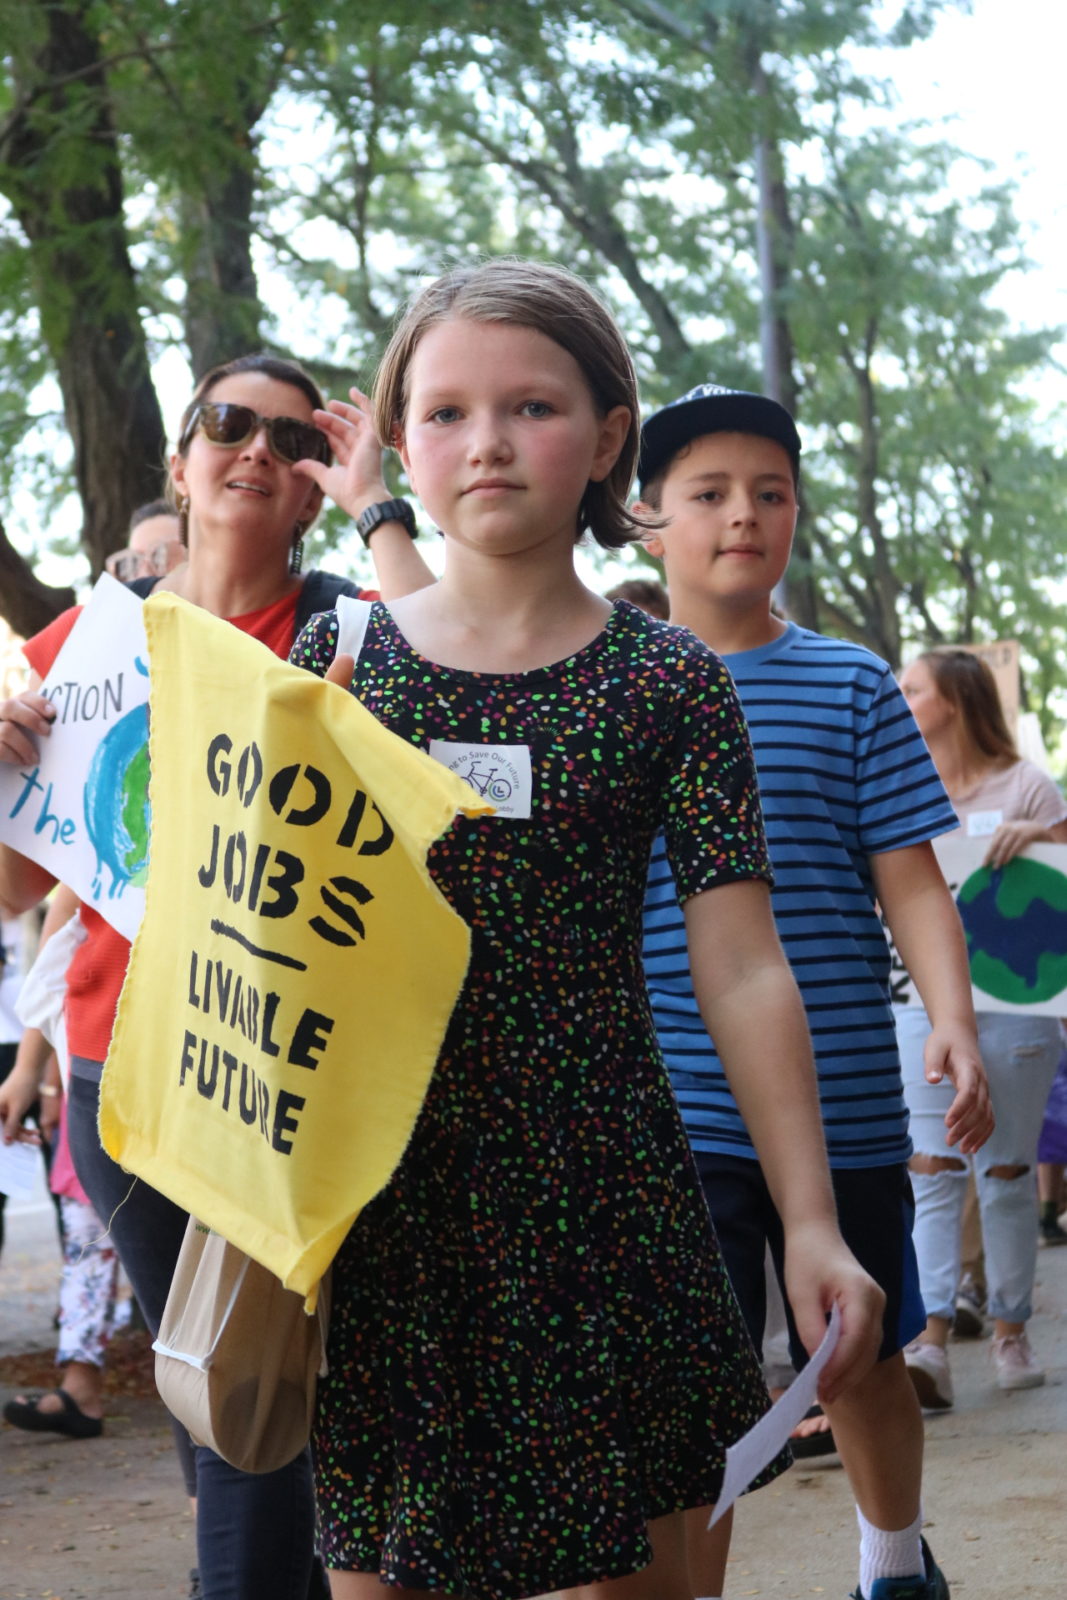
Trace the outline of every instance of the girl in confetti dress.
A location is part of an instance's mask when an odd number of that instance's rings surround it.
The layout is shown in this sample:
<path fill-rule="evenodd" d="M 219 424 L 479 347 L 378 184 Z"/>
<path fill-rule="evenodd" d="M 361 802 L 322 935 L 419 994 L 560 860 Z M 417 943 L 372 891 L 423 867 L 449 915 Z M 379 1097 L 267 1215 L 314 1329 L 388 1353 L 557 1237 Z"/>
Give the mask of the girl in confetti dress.
<path fill-rule="evenodd" d="M 503 1600 L 561 1590 L 613 1600 L 688 1600 L 681 1513 L 718 1497 L 725 1451 L 766 1408 L 765 1391 L 723 1271 L 652 1028 L 641 968 L 641 908 L 652 835 L 662 826 L 685 907 L 695 983 L 765 1162 L 787 1229 L 798 1326 L 814 1348 L 836 1299 L 847 1329 L 826 1380 L 839 1387 L 871 1360 L 876 1293 L 836 1234 L 802 1012 L 772 927 L 758 795 L 742 716 L 723 665 L 690 634 L 587 591 L 574 570 L 574 543 L 586 527 L 604 547 L 621 547 L 637 530 L 624 505 L 636 457 L 638 404 L 630 355 L 610 316 L 582 282 L 557 269 L 510 260 L 459 269 L 421 293 L 398 328 L 378 376 L 374 420 L 446 538 L 446 574 L 435 586 L 373 611 L 357 661 L 338 655 L 338 617 L 322 613 L 299 638 L 292 659 L 347 685 L 385 725 L 442 760 L 498 804 L 494 815 L 458 821 L 430 852 L 433 878 L 473 931 L 471 965 L 413 1138 L 391 1182 L 359 1218 L 335 1262 L 333 1323 L 314 1439 L 320 1527 L 335 1600 L 370 1600 L 388 1590 Z"/>

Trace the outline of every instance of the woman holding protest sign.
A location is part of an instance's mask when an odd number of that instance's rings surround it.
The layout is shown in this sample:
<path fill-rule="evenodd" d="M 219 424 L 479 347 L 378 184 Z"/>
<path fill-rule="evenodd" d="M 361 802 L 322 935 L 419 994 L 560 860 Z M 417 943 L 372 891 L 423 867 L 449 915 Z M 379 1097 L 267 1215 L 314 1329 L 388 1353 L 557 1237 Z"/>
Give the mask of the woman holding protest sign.
<path fill-rule="evenodd" d="M 931 1411 L 950 1408 L 954 1397 L 947 1352 L 961 1270 L 961 1229 L 968 1171 L 974 1171 L 985 1251 L 990 1313 L 994 1323 L 992 1358 L 998 1386 L 1009 1391 L 1040 1386 L 1046 1379 L 1026 1337 L 1036 1266 L 1038 1226 L 1036 1167 L 1042 1118 L 1062 1044 L 1056 1017 L 1015 1012 L 978 1012 L 979 1040 L 996 1122 L 995 1131 L 979 1153 L 966 1158 L 946 1145 L 944 1118 L 951 1092 L 925 1080 L 922 1056 L 930 1025 L 921 1006 L 894 1008 L 915 1153 L 910 1163 L 916 1200 L 915 1241 L 928 1326 L 904 1354 L 920 1402 Z M 925 651 L 902 672 L 900 683 L 961 823 L 959 833 L 945 836 L 985 840 L 984 865 L 998 871 L 1032 844 L 1067 841 L 1067 806 L 1051 777 L 1019 755 L 1002 711 L 993 672 L 976 653 L 955 647 Z"/>
<path fill-rule="evenodd" d="M 381 454 L 360 393 L 325 407 L 316 385 L 298 365 L 269 356 L 253 354 L 218 367 L 203 378 L 183 416 L 169 475 L 189 558 L 168 575 L 137 590 L 168 590 L 238 627 L 284 658 L 308 616 L 331 605 L 338 594 L 360 595 L 356 586 L 326 574 L 301 572 L 302 542 L 327 494 L 353 516 L 374 556 L 384 597 L 403 594 L 433 579 L 413 544 L 415 525 L 408 505 L 390 498 L 381 477 Z M 103 1153 L 97 1134 L 99 1086 L 130 946 L 92 907 L 82 906 L 87 936 L 69 970 L 67 1012 L 71 1056 L 70 1135 L 77 1171 L 99 1215 L 107 1220 L 141 1308 L 156 1331 L 185 1229 L 185 1214 L 143 1182 L 132 1180 Z M 191 1459 L 187 1437 L 179 1443 L 188 1488 L 198 1499 L 199 1588 L 206 1600 L 306 1600 L 312 1559 L 312 1505 L 308 1461 L 302 1456 L 279 1472 L 254 1477 L 239 1473 L 204 1448 Z M 27 643 L 26 654 L 35 675 L 34 688 L 0 704 L 0 760 L 20 764 L 34 760 L 38 741 L 50 736 L 55 710 L 37 690 L 80 613 L 75 607 Z M 36 903 L 53 885 L 50 875 L 28 858 L 0 845 L 0 905 L 17 910 Z M 25 1108 L 4 1103 L 4 1139 L 13 1138 Z"/>

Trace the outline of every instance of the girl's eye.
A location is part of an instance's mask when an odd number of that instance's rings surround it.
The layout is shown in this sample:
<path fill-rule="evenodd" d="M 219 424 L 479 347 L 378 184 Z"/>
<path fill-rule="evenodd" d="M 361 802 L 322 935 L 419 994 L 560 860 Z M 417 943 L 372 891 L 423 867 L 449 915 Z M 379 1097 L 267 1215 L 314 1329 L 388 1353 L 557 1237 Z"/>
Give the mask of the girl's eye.
<path fill-rule="evenodd" d="M 429 420 L 432 422 L 449 423 L 455 421 L 459 415 L 458 407 L 448 406 L 444 406 L 438 408 L 430 414 Z"/>
<path fill-rule="evenodd" d="M 546 402 L 533 400 L 525 403 L 522 409 L 526 414 L 535 419 L 545 418 L 552 414 L 552 407 Z"/>
<path fill-rule="evenodd" d="M 700 493 L 697 497 L 698 502 L 713 503 L 721 499 L 722 495 L 721 491 L 714 489 L 710 489 Z"/>
<path fill-rule="evenodd" d="M 784 502 L 784 497 L 780 491 L 766 491 L 761 494 L 760 498 L 767 503 L 772 504 L 780 504 Z"/>

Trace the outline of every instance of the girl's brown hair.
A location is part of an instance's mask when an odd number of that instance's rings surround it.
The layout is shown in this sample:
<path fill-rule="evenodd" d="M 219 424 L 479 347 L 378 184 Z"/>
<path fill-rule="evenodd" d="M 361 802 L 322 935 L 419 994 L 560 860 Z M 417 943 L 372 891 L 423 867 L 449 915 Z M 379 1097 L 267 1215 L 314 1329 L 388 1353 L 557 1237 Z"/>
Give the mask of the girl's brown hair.
<path fill-rule="evenodd" d="M 403 314 L 382 360 L 374 386 L 374 421 L 382 445 L 394 445 L 403 428 L 408 399 L 408 373 L 418 343 L 431 326 L 450 319 L 517 324 L 544 334 L 571 355 L 583 372 L 597 409 L 602 416 L 621 404 L 630 410 L 630 422 L 622 451 L 603 482 L 589 482 L 578 511 L 576 538 L 588 527 L 595 540 L 605 548 L 621 548 L 643 531 L 644 524 L 627 509 L 626 501 L 636 467 L 639 444 L 639 405 L 636 376 L 627 344 L 608 310 L 582 280 L 562 268 L 513 258 L 497 258 L 474 265 L 454 268 L 418 294 Z"/>
<path fill-rule="evenodd" d="M 989 759 L 1005 766 L 1015 763 L 1021 758 L 1005 718 L 994 676 L 986 662 L 977 653 L 953 647 L 938 647 L 924 652 L 915 659 L 926 665 L 933 677 L 938 692 L 949 702 L 959 708 L 967 734 L 981 753 Z"/>

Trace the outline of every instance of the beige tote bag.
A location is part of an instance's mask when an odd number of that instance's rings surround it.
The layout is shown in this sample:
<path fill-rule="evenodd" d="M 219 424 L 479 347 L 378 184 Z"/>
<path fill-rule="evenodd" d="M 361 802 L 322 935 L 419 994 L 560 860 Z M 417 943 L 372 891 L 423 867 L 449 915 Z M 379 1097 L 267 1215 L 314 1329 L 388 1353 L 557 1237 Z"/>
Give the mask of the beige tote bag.
<path fill-rule="evenodd" d="M 329 1300 L 329 1278 L 321 1284 L 315 1313 L 304 1312 L 304 1295 L 285 1289 L 277 1277 L 194 1218 L 190 1217 L 154 1349 L 156 1353 L 156 1382 L 163 1401 L 199 1444 L 206 1445 L 239 1470 L 262 1474 L 285 1466 L 305 1448 L 310 1437 L 317 1377 L 326 1372 L 325 1347 Z"/>

